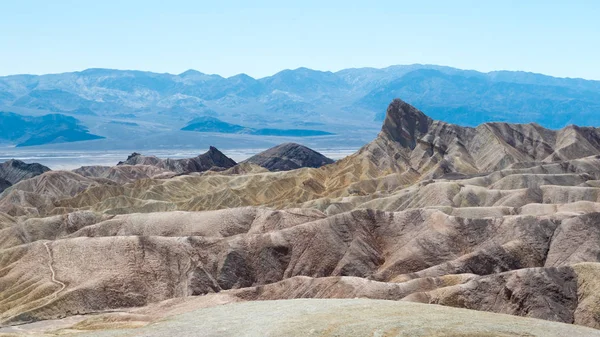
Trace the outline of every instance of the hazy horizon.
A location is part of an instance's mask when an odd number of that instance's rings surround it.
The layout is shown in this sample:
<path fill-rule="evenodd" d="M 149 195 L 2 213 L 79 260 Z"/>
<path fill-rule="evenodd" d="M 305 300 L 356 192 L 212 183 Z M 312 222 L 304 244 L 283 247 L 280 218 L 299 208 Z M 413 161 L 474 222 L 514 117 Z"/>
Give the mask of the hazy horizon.
<path fill-rule="evenodd" d="M 284 71 L 294 71 L 300 69 L 307 69 L 315 71 L 335 73 L 346 70 L 355 69 L 377 69 L 381 70 L 395 67 L 412 66 L 426 66 L 450 68 L 467 71 L 474 71 L 485 74 L 500 72 L 512 72 L 546 76 L 564 79 L 576 79 L 590 81 L 600 81 L 600 79 L 593 79 L 580 77 L 560 76 L 556 76 L 549 74 L 523 70 L 501 69 L 495 69 L 487 71 L 483 71 L 477 69 L 461 68 L 449 65 L 436 64 L 412 63 L 410 64 L 393 64 L 381 67 L 361 66 L 351 67 L 331 70 L 329 69 L 316 69 L 302 66 L 294 68 L 286 68 L 275 71 L 274 73 L 259 77 L 256 77 L 243 72 L 227 76 L 216 73 L 206 72 L 200 69 L 194 69 L 190 68 L 178 73 L 170 72 L 164 72 L 142 69 L 134 69 L 95 67 L 61 72 L 39 73 L 20 73 L 0 75 L 0 77 L 23 76 L 34 76 L 57 75 L 73 73 L 80 73 L 85 71 L 94 69 L 105 70 L 140 72 L 160 74 L 166 74 L 176 76 L 180 75 L 188 71 L 196 71 L 206 75 L 213 75 L 220 76 L 224 78 L 230 78 L 242 75 L 250 76 L 255 79 L 261 79 L 271 77 Z"/>
<path fill-rule="evenodd" d="M 307 68 L 332 71 L 362 66 L 380 68 L 393 64 L 441 64 L 462 69 L 472 69 L 483 72 L 502 70 L 533 72 L 552 76 L 600 80 L 600 69 L 596 65 L 600 55 L 600 47 L 588 37 L 600 35 L 600 23 L 596 18 L 600 5 L 597 1 L 550 2 L 538 0 L 525 2 L 512 1 L 482 2 L 467 0 L 450 2 L 429 0 L 417 3 L 408 1 L 382 1 L 374 5 L 366 1 L 332 1 L 325 3 L 312 0 L 292 4 L 266 0 L 252 2 L 234 1 L 207 3 L 188 0 L 160 1 L 119 1 L 87 2 L 26 0 L 0 3 L 0 29 L 11 33 L 0 36 L 3 52 L 0 56 L 0 75 L 61 73 L 91 68 L 132 69 L 178 74 L 188 69 L 194 69 L 227 77 L 242 73 L 261 79 L 282 69 Z"/>

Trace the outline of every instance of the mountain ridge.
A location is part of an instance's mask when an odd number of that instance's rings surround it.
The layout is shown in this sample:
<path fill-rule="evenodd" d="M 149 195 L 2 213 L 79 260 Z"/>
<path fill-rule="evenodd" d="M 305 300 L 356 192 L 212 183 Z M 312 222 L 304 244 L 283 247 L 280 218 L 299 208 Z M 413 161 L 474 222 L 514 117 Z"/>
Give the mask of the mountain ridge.
<path fill-rule="evenodd" d="M 154 156 L 144 156 L 138 153 L 134 153 L 127 158 L 124 162 L 120 162 L 116 165 L 149 165 L 179 174 L 187 174 L 195 172 L 202 172 L 210 170 L 223 170 L 231 168 L 236 165 L 235 161 L 225 155 L 215 147 L 210 146 L 208 151 L 193 158 L 177 159 L 161 159 Z"/>
<path fill-rule="evenodd" d="M 384 111 L 391 100 L 398 96 L 435 119 L 473 127 L 486 122 L 537 123 L 547 128 L 558 129 L 570 124 L 589 126 L 600 126 L 600 81 L 558 78 L 537 74 L 504 71 L 485 73 L 440 66 L 416 64 L 383 68 L 359 68 L 328 72 L 302 68 L 281 71 L 273 75 L 257 79 L 244 74 L 227 77 L 206 74 L 196 71 L 187 71 L 177 75 L 137 71 L 125 71 L 105 69 L 90 69 L 78 72 L 53 75 L 0 77 L 0 106 L 3 110 L 33 116 L 56 113 L 77 118 L 91 133 L 105 138 L 59 146 L 49 144 L 46 148 L 108 149 L 141 150 L 139 144 L 148 148 L 204 146 L 215 145 L 223 149 L 238 144 L 251 148 L 268 148 L 283 142 L 299 142 L 299 136 L 308 137 L 303 143 L 322 148 L 344 143 L 357 148 L 372 139 L 385 117 Z M 252 129 L 263 129 L 268 131 L 245 135 L 246 142 L 233 142 L 230 134 L 223 133 L 210 143 L 204 135 L 182 131 L 192 120 L 207 117 L 216 118 L 222 121 Z M 308 123 L 319 123 L 320 131 L 336 134 L 326 139 L 313 132 L 276 132 L 272 130 L 310 130 Z M 30 145 L 44 145 L 53 141 L 44 138 Z M 268 138 L 261 135 L 289 138 Z"/>
<path fill-rule="evenodd" d="M 372 70 L 389 72 L 403 68 L 428 68 L 445 70 L 450 71 L 461 71 L 476 74 L 483 74 L 493 76 L 500 75 L 504 73 L 517 74 L 522 74 L 528 76 L 539 76 L 548 77 L 558 79 L 581 81 L 599 82 L 600 80 L 577 77 L 549 75 L 539 72 L 523 70 L 496 70 L 484 71 L 472 69 L 464 69 L 452 66 L 426 63 L 413 63 L 411 64 L 399 64 L 382 67 L 366 66 L 351 67 L 338 70 L 325 70 L 313 69 L 302 66 L 295 68 L 286 68 L 269 75 L 255 77 L 242 72 L 234 75 L 224 76 L 213 73 L 205 73 L 200 70 L 192 68 L 186 70 L 180 73 L 160 72 L 149 70 L 143 70 L 95 67 L 77 70 L 39 74 L 35 74 L 23 73 L 2 75 L 0 78 L 21 77 L 34 77 L 60 75 L 95 72 L 114 71 L 120 72 L 147 73 L 177 76 L 201 75 L 213 77 L 219 77 L 224 79 L 241 75 L 248 76 L 257 80 L 273 76 L 283 71 L 309 70 L 317 72 L 330 73 L 334 74 L 353 71 Z"/>

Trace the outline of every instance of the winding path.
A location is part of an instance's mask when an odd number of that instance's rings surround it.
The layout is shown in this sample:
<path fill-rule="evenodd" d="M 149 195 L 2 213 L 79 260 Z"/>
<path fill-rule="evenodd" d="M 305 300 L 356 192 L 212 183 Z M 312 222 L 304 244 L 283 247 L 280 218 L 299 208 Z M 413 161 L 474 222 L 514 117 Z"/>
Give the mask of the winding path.
<path fill-rule="evenodd" d="M 49 242 L 42 242 L 45 247 L 48 254 L 48 265 L 51 272 L 51 280 L 52 282 L 61 286 L 60 290 L 54 293 L 54 299 L 56 299 L 59 293 L 63 291 L 66 287 L 66 285 L 62 282 L 56 279 L 55 275 L 56 277 L 55 271 L 52 265 L 53 264 L 53 260 L 52 253 L 49 246 L 48 245 Z"/>
<path fill-rule="evenodd" d="M 49 304 L 54 300 L 56 300 L 60 292 L 61 292 L 66 288 L 66 284 L 56 279 L 56 274 L 54 269 L 52 265 L 53 263 L 52 251 L 48 245 L 49 242 L 42 242 L 47 252 L 48 258 L 48 266 L 50 270 L 51 274 L 51 281 L 58 285 L 62 288 L 56 292 L 52 294 L 52 297 L 45 301 L 45 303 L 35 307 L 27 310 L 26 312 L 33 312 Z M 13 320 L 16 316 L 12 316 L 5 319 L 6 322 Z M 41 298 L 41 300 L 45 298 Z"/>

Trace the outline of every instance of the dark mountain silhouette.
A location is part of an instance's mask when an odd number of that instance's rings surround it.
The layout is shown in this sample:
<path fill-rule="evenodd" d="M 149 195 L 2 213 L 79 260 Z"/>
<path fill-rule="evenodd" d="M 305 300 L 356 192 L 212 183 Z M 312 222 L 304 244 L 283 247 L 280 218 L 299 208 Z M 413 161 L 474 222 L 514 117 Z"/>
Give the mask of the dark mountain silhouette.
<path fill-rule="evenodd" d="M 272 171 L 286 171 L 304 167 L 308 167 L 317 168 L 334 162 L 334 161 L 311 149 L 302 145 L 294 143 L 284 143 L 255 155 L 244 161 L 250 163 L 258 165 Z"/>
<path fill-rule="evenodd" d="M 22 161 L 12 159 L 0 164 L 0 192 L 9 187 L 23 180 L 31 178 L 39 175 L 50 170 L 49 168 L 40 164 L 36 163 L 27 164 Z"/>

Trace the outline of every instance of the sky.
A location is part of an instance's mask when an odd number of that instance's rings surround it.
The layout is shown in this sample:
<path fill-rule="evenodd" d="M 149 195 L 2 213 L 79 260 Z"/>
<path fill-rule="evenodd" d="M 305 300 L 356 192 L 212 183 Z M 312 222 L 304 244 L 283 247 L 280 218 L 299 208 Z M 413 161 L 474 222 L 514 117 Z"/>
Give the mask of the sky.
<path fill-rule="evenodd" d="M 271 75 L 281 70 L 302 67 L 330 71 L 360 67 L 383 67 L 399 64 L 435 64 L 482 71 L 503 70 L 521 70 L 563 77 L 575 77 L 600 80 L 600 1 L 595 0 L 447 1 L 420 0 L 372 1 L 332 0 L 277 1 L 257 0 L 250 1 L 154 0 L 71 0 L 1 0 L 0 8 L 0 75 L 57 73 L 94 68 L 132 69 L 159 72 L 180 73 L 188 69 L 228 76 L 244 73 L 257 78 Z"/>

